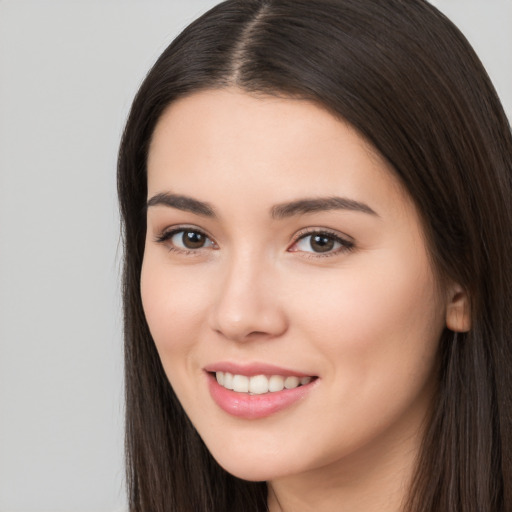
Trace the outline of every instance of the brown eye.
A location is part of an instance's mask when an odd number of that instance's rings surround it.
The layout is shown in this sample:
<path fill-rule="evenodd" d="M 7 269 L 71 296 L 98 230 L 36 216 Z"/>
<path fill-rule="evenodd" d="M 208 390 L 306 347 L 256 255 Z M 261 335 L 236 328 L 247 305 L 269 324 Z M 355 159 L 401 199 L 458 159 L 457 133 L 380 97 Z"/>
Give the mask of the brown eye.
<path fill-rule="evenodd" d="M 183 246 L 189 249 L 197 249 L 203 247 L 206 241 L 206 237 L 200 233 L 192 231 L 183 231 L 182 240 Z"/>
<path fill-rule="evenodd" d="M 322 253 L 323 252 L 328 252 L 332 250 L 335 245 L 335 241 L 332 236 L 328 236 L 324 234 L 319 234 L 310 237 L 310 241 L 309 243 L 314 252 Z"/>
<path fill-rule="evenodd" d="M 200 231 L 188 229 L 181 229 L 175 231 L 164 237 L 160 241 L 170 241 L 171 245 L 178 250 L 196 250 L 213 246 L 214 244 L 210 238 Z"/>
<path fill-rule="evenodd" d="M 289 250 L 292 252 L 301 252 L 313 254 L 335 255 L 342 252 L 351 250 L 354 246 L 353 242 L 345 239 L 333 233 L 319 231 L 305 234 L 298 239 Z"/>

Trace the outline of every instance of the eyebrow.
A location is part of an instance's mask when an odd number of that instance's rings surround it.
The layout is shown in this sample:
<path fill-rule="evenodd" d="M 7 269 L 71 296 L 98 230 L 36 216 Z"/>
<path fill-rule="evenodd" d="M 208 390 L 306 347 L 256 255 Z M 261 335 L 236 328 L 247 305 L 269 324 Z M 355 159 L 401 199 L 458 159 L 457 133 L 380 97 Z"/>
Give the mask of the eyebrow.
<path fill-rule="evenodd" d="M 379 216 L 374 210 L 364 203 L 350 199 L 341 197 L 332 196 L 323 198 L 306 198 L 276 205 L 271 210 L 271 216 L 275 219 L 281 219 L 297 215 L 334 210 L 346 210 L 360 212 L 376 216 Z"/>
<path fill-rule="evenodd" d="M 207 217 L 216 217 L 215 211 L 212 206 L 207 203 L 183 195 L 168 193 L 159 193 L 147 200 L 146 208 L 161 205 L 170 207 Z"/>
<path fill-rule="evenodd" d="M 332 196 L 323 198 L 306 198 L 279 204 L 272 207 L 270 211 L 272 219 L 281 219 L 299 215 L 325 211 L 338 210 L 346 210 L 360 212 L 376 216 L 379 216 L 374 210 L 364 203 L 350 199 L 341 197 Z M 207 217 L 214 218 L 217 216 L 214 209 L 209 203 L 197 200 L 187 196 L 169 193 L 159 193 L 147 200 L 146 208 L 161 205 L 174 208 Z"/>

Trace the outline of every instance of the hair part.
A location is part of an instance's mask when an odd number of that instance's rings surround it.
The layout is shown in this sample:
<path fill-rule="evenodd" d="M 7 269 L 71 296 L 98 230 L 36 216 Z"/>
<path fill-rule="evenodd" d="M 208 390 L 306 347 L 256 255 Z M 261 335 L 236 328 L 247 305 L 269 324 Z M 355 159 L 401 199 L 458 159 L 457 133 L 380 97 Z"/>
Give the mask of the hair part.
<path fill-rule="evenodd" d="M 186 28 L 161 55 L 139 90 L 128 119 L 119 154 L 118 184 L 125 248 L 123 287 L 125 325 L 126 419 L 127 477 L 131 512 L 205 512 L 215 510 L 243 512 L 267 511 L 265 483 L 244 482 L 228 474 L 214 461 L 188 419 L 166 378 L 144 316 L 139 287 L 146 229 L 145 206 L 147 192 L 146 161 L 152 134 L 165 108 L 181 97 L 206 89 L 237 87 L 249 93 L 295 97 L 311 100 L 348 122 L 385 157 L 413 200 L 421 216 L 432 261 L 440 277 L 460 284 L 471 297 L 472 330 L 458 335 L 446 329 L 440 341 L 439 385 L 404 511 L 456 510 L 462 512 L 492 512 L 512 509 L 512 343 L 512 182 L 512 141 L 510 127 L 491 82 L 468 42 L 450 21 L 424 0 L 229 0 L 218 5 Z"/>

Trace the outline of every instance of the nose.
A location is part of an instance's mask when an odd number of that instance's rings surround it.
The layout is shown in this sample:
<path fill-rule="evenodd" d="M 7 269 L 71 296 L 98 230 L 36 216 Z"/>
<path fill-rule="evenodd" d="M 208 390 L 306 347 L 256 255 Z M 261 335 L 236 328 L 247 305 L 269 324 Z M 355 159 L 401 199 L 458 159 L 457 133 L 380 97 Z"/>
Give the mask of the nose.
<path fill-rule="evenodd" d="M 288 322 L 284 306 L 280 299 L 279 280 L 270 262 L 263 264 L 250 257 L 245 257 L 226 263 L 226 269 L 219 277 L 218 293 L 215 294 L 216 300 L 211 309 L 210 325 L 212 329 L 224 337 L 233 341 L 242 342 L 257 339 L 271 339 L 281 335 L 288 329 Z"/>

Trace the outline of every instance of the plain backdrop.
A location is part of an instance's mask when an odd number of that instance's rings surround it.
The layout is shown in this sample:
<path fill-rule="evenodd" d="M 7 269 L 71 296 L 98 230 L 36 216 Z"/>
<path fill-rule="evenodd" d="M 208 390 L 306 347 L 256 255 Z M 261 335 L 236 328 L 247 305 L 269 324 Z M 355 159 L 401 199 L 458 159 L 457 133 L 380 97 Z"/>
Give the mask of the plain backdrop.
<path fill-rule="evenodd" d="M 218 2 L 211 0 L 33 0 L 0 0 L 0 512 L 116 512 L 126 510 L 123 482 L 123 423 L 122 350 L 119 281 L 121 252 L 115 186 L 116 150 L 132 97 L 151 64 L 177 33 L 199 14 Z M 473 44 L 487 68 L 512 119 L 512 0 L 440 0 L 433 2 L 456 22 Z"/>

